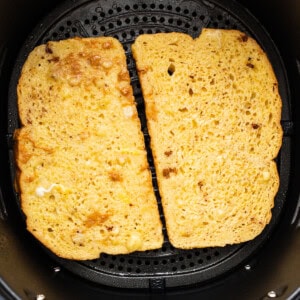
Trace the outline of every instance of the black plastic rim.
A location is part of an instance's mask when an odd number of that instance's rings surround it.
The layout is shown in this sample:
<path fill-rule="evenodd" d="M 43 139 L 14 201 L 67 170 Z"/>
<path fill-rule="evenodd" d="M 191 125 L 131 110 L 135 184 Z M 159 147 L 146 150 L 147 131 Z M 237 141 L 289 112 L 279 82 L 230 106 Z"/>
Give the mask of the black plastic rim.
<path fill-rule="evenodd" d="M 8 133 L 12 141 L 13 131 L 19 127 L 16 99 L 16 88 L 21 69 L 30 51 L 36 46 L 51 40 L 59 40 L 73 37 L 114 36 L 123 44 L 127 57 L 127 62 L 139 114 L 148 149 L 149 150 L 149 137 L 147 131 L 143 100 L 130 46 L 138 35 L 145 33 L 170 32 L 175 31 L 187 33 L 194 37 L 199 35 L 203 27 L 238 29 L 255 38 L 266 52 L 272 64 L 278 80 L 280 93 L 283 101 L 282 122 L 284 133 L 283 144 L 277 160 L 280 177 L 280 186 L 272 212 L 273 216 L 271 221 L 262 234 L 252 241 L 242 244 L 223 247 L 187 250 L 176 249 L 170 245 L 164 228 L 165 241 L 162 248 L 154 251 L 138 252 L 128 255 L 112 255 L 102 254 L 99 259 L 81 262 L 61 259 L 50 253 L 49 254 L 60 266 L 84 278 L 97 283 L 115 287 L 130 288 L 141 288 L 162 289 L 166 287 L 172 287 L 185 286 L 204 282 L 220 276 L 242 264 L 251 256 L 267 241 L 276 225 L 285 202 L 289 181 L 291 157 L 291 139 L 289 130 L 292 126 L 290 107 L 290 100 L 289 87 L 283 63 L 277 49 L 268 35 L 255 18 L 241 6 L 231 0 L 161 0 L 143 1 L 137 0 L 115 1 L 100 1 L 70 0 L 65 2 L 45 18 L 34 30 L 25 42 L 18 56 L 11 78 L 8 102 Z M 153 181 L 159 205 L 161 206 L 155 176 L 151 154 L 149 151 L 149 160 L 153 174 Z M 15 167 L 12 146 L 12 142 L 9 149 L 12 181 L 15 174 Z M 17 193 L 16 201 L 20 202 Z M 163 214 L 161 217 L 164 224 Z"/>

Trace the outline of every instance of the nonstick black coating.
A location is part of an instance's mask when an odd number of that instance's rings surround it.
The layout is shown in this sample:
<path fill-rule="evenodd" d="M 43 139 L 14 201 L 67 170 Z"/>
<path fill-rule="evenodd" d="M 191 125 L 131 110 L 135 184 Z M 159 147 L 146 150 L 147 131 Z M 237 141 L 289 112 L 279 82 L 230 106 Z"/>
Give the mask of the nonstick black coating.
<path fill-rule="evenodd" d="M 211 248 L 187 250 L 174 249 L 169 242 L 164 228 L 165 241 L 162 248 L 158 250 L 134 253 L 129 255 L 112 255 L 102 254 L 100 259 L 81 262 L 65 260 L 48 253 L 61 267 L 69 270 L 79 276 L 94 282 L 114 287 L 133 288 L 147 288 L 161 290 L 167 287 L 173 287 L 184 286 L 203 282 L 222 275 L 238 266 L 255 253 L 268 239 L 277 223 L 284 205 L 289 182 L 291 159 L 291 150 L 290 137 L 293 127 L 290 112 L 290 97 L 285 69 L 280 56 L 274 44 L 264 29 L 250 13 L 241 6 L 231 1 L 206 0 L 198 1 L 170 1 L 166 0 L 148 1 L 85 1 L 78 1 L 67 1 L 53 11 L 38 25 L 25 42 L 16 62 L 10 84 L 8 108 L 8 135 L 10 150 L 11 177 L 14 178 L 15 168 L 13 153 L 13 131 L 19 127 L 16 99 L 16 87 L 22 66 L 29 52 L 36 46 L 51 40 L 58 40 L 78 36 L 86 37 L 91 36 L 113 36 L 120 40 L 126 52 L 129 71 L 140 118 L 148 150 L 148 156 L 153 176 L 153 181 L 161 213 L 162 212 L 149 143 L 144 110 L 144 104 L 130 46 L 139 34 L 177 31 L 189 34 L 193 37 L 197 37 L 203 27 L 238 29 L 255 38 L 266 52 L 272 64 L 279 83 L 279 88 L 283 102 L 282 121 L 284 132 L 283 144 L 277 160 L 280 177 L 280 188 L 275 200 L 275 206 L 272 211 L 273 216 L 271 222 L 259 237 L 250 242 L 219 248 Z M 20 201 L 16 193 L 16 201 Z"/>

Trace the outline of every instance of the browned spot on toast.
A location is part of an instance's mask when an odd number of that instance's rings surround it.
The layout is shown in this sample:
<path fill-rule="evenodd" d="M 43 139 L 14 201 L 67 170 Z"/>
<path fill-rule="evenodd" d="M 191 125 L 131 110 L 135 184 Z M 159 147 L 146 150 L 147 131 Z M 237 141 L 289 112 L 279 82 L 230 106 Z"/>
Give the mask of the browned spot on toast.
<path fill-rule="evenodd" d="M 183 108 L 182 108 L 177 109 L 181 112 L 187 112 L 189 110 L 185 107 Z"/>
<path fill-rule="evenodd" d="M 49 43 L 47 43 L 45 47 L 45 52 L 49 54 L 53 54 L 53 51 L 50 47 Z"/>
<path fill-rule="evenodd" d="M 113 46 L 111 41 L 106 41 L 108 42 L 104 42 L 102 45 L 103 50 L 104 49 L 109 49 L 113 47 L 111 46 Z"/>
<path fill-rule="evenodd" d="M 123 179 L 120 173 L 116 171 L 112 171 L 109 173 L 109 177 L 111 181 L 116 182 L 121 182 Z"/>
<path fill-rule="evenodd" d="M 101 56 L 97 55 L 90 55 L 88 59 L 88 60 L 91 65 L 91 66 L 95 67 L 99 67 L 101 64 Z"/>
<path fill-rule="evenodd" d="M 177 169 L 175 168 L 165 168 L 167 169 L 163 169 L 163 176 L 166 178 L 170 178 L 170 174 L 172 173 L 177 174 Z"/>
<path fill-rule="evenodd" d="M 244 34 L 239 37 L 239 41 L 243 42 L 247 42 L 249 38 L 246 34 Z"/>
<path fill-rule="evenodd" d="M 165 151 L 164 153 L 168 158 L 171 154 L 172 156 L 173 151 L 171 150 L 167 151 Z"/>
<path fill-rule="evenodd" d="M 261 126 L 258 124 L 252 123 L 252 127 L 253 129 L 257 129 Z"/>
<path fill-rule="evenodd" d="M 95 226 L 97 226 L 101 225 L 109 219 L 110 215 L 111 214 L 106 213 L 102 214 L 98 212 L 95 212 L 87 216 L 86 221 L 85 219 L 84 225 L 88 228 Z"/>
<path fill-rule="evenodd" d="M 128 81 L 130 80 L 129 73 L 128 73 L 126 68 L 124 67 L 118 74 L 118 80 L 121 81 Z"/>
<path fill-rule="evenodd" d="M 54 62 L 55 63 L 59 61 L 61 59 L 58 57 L 53 57 L 53 58 L 48 60 L 48 62 Z"/>

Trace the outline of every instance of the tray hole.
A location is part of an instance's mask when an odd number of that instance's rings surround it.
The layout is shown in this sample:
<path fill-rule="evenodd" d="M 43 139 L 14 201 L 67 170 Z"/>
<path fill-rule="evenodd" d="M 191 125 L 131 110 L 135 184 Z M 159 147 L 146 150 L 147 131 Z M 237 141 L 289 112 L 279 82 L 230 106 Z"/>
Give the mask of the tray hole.
<path fill-rule="evenodd" d="M 120 266 L 118 266 L 118 271 L 122 271 L 123 270 L 123 266 L 118 265 Z"/>
<path fill-rule="evenodd" d="M 117 7 L 116 9 L 119 14 L 122 10 L 122 8 L 121 7 Z"/>
<path fill-rule="evenodd" d="M 157 19 L 154 15 L 151 19 L 151 21 L 155 23 L 156 21 L 157 23 Z"/>
<path fill-rule="evenodd" d="M 138 5 L 136 4 L 134 4 L 133 7 L 134 10 L 137 10 L 138 9 Z"/>
<path fill-rule="evenodd" d="M 142 18 L 143 22 L 147 22 L 148 20 L 149 19 L 145 16 Z"/>
<path fill-rule="evenodd" d="M 132 272 L 132 268 L 130 267 L 129 266 L 126 270 L 128 271 L 126 272 Z"/>
<path fill-rule="evenodd" d="M 131 21 L 130 18 L 126 18 L 125 21 L 126 24 L 130 24 Z"/>
<path fill-rule="evenodd" d="M 142 6 L 143 9 L 146 9 L 147 8 L 147 4 L 145 3 L 143 3 Z"/>
<path fill-rule="evenodd" d="M 106 30 L 105 27 L 106 26 L 101 26 L 100 29 L 100 31 L 104 32 Z"/>
<path fill-rule="evenodd" d="M 113 14 L 113 10 L 111 9 L 109 9 L 108 12 L 108 14 L 112 15 Z"/>
<path fill-rule="evenodd" d="M 193 29 L 193 31 L 196 31 L 194 32 L 198 31 L 198 27 L 194 26 Z"/>
<path fill-rule="evenodd" d="M 156 7 L 154 3 L 153 2 L 150 6 L 151 9 L 155 9 L 155 7 Z"/>
<path fill-rule="evenodd" d="M 95 35 L 99 34 L 98 33 L 98 31 L 97 30 L 93 30 L 92 34 Z"/>
<path fill-rule="evenodd" d="M 208 261 L 211 260 L 211 256 L 209 255 L 207 256 L 206 257 L 206 258 Z"/>
<path fill-rule="evenodd" d="M 141 273 L 141 271 L 138 267 L 136 270 L 136 273 Z"/>
<path fill-rule="evenodd" d="M 133 21 L 134 23 L 138 23 L 139 22 L 139 18 L 138 17 L 134 17 Z"/>
<path fill-rule="evenodd" d="M 64 26 L 60 26 L 59 29 L 62 33 L 65 29 Z"/>
<path fill-rule="evenodd" d="M 171 17 L 168 21 L 169 24 L 173 24 L 173 19 Z"/>
<path fill-rule="evenodd" d="M 184 9 L 183 13 L 185 14 L 189 14 L 189 10 L 188 9 Z"/>
<path fill-rule="evenodd" d="M 92 15 L 92 20 L 95 21 L 97 21 L 98 17 L 94 15 L 93 17 Z"/>
<path fill-rule="evenodd" d="M 77 28 L 73 27 L 72 30 L 73 33 L 76 33 L 77 32 Z"/>
<path fill-rule="evenodd" d="M 87 20 L 84 20 L 84 24 L 89 25 L 90 24 L 90 20 L 89 19 L 85 19 Z"/>
<path fill-rule="evenodd" d="M 65 33 L 65 38 L 70 38 L 70 33 Z"/>
<path fill-rule="evenodd" d="M 181 8 L 180 7 L 176 7 L 175 10 L 175 11 L 179 13 L 181 10 Z"/>
<path fill-rule="evenodd" d="M 192 17 L 197 17 L 197 12 L 195 11 L 192 12 Z"/>
<path fill-rule="evenodd" d="M 160 4 L 159 7 L 159 9 L 162 9 L 160 10 L 164 9 L 164 5 L 162 4 Z"/>
<path fill-rule="evenodd" d="M 201 265 L 202 263 L 203 265 L 203 260 L 202 259 L 198 259 L 197 262 L 197 263 Z"/>
<path fill-rule="evenodd" d="M 181 21 L 183 20 L 177 20 L 177 25 L 180 26 L 181 26 L 183 22 Z"/>
<path fill-rule="evenodd" d="M 170 5 L 168 5 L 167 8 L 168 10 L 172 10 L 172 6 Z"/>
<path fill-rule="evenodd" d="M 114 24 L 113 23 L 109 23 L 108 26 L 111 30 L 112 29 L 114 28 Z"/>
<path fill-rule="evenodd" d="M 110 263 L 108 267 L 111 269 L 115 268 L 114 267 L 114 264 L 111 263 L 111 265 Z"/>
<path fill-rule="evenodd" d="M 129 5 L 125 5 L 124 9 L 127 11 L 130 10 L 130 6 Z"/>
<path fill-rule="evenodd" d="M 73 25 L 71 24 L 73 23 L 69 20 L 65 23 L 69 26 Z"/>
<path fill-rule="evenodd" d="M 173 266 L 175 267 L 172 267 L 172 271 L 174 272 L 177 271 L 177 267 Z"/>
<path fill-rule="evenodd" d="M 122 25 L 122 21 L 120 20 L 118 20 L 117 23 L 118 26 Z"/>
<path fill-rule="evenodd" d="M 187 268 L 186 267 L 185 265 L 181 265 L 181 269 L 183 270 Z"/>

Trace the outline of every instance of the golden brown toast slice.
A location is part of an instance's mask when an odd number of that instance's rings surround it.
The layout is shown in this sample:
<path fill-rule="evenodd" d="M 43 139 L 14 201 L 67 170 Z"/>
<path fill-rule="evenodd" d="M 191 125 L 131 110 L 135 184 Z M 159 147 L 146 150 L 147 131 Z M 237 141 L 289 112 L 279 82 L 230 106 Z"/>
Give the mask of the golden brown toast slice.
<path fill-rule="evenodd" d="M 47 247 L 60 257 L 79 260 L 98 258 L 100 253 L 118 254 L 160 248 L 163 242 L 162 227 L 147 160 L 144 143 L 133 95 L 124 51 L 120 43 L 115 39 L 106 36 L 98 38 L 77 38 L 56 42 L 49 42 L 34 49 L 29 56 L 23 68 L 18 87 L 18 104 L 22 128 L 16 132 L 16 157 L 18 169 L 18 184 L 20 191 L 22 208 L 26 216 L 28 230 Z"/>
<path fill-rule="evenodd" d="M 143 35 L 138 37 L 132 47 L 144 98 L 151 145 L 169 238 L 174 247 L 185 248 L 220 246 L 247 241 L 259 235 L 271 218 L 271 211 L 279 184 L 279 179 L 276 165 L 273 159 L 277 156 L 282 140 L 282 130 L 280 125 L 281 103 L 277 81 L 268 58 L 256 41 L 239 31 L 235 30 L 204 29 L 198 39 L 193 40 L 190 36 L 180 33 L 166 33 Z"/>

